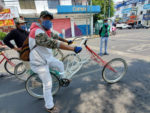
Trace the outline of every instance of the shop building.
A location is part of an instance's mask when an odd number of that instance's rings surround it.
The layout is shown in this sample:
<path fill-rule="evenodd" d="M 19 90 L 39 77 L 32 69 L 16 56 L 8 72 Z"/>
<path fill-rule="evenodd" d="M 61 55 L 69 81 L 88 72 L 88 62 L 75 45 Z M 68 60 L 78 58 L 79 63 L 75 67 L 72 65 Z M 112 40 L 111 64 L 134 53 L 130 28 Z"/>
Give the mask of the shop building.
<path fill-rule="evenodd" d="M 30 23 L 37 21 L 37 19 L 39 16 L 41 11 L 46 10 L 47 10 L 52 13 L 53 13 L 55 19 L 53 21 L 53 29 L 57 31 L 61 36 L 66 37 L 72 37 L 85 35 L 89 34 L 93 34 L 93 14 L 95 13 L 99 13 L 100 11 L 100 6 L 89 6 L 88 4 L 88 0 L 12 0 L 3 0 L 4 3 L 6 7 L 8 7 L 12 6 L 17 7 L 18 10 L 20 15 L 26 18 L 25 19 L 27 22 L 28 20 L 28 27 L 32 24 Z"/>
<path fill-rule="evenodd" d="M 116 11 L 114 17 L 116 22 L 123 23 L 121 22 L 133 25 L 136 24 L 150 25 L 150 0 L 126 0 L 117 4 L 116 5 L 115 7 Z"/>

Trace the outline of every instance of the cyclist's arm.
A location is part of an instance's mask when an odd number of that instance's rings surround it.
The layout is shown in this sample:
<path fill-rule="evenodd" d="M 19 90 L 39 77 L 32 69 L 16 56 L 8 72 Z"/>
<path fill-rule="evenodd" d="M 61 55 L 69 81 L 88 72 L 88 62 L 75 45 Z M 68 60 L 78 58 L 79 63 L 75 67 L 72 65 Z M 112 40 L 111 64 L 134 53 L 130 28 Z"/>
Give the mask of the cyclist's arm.
<path fill-rule="evenodd" d="M 55 39 L 60 40 L 60 41 L 68 43 L 68 41 L 67 40 L 62 38 L 57 34 L 52 32 L 51 35 L 52 38 Z"/>
<path fill-rule="evenodd" d="M 38 33 L 40 34 L 36 35 L 35 39 L 36 41 L 36 45 L 43 46 L 45 47 L 54 49 L 55 48 L 61 48 L 59 49 L 74 51 L 74 47 L 69 46 L 62 43 L 52 38 L 50 38 L 44 33 Z"/>

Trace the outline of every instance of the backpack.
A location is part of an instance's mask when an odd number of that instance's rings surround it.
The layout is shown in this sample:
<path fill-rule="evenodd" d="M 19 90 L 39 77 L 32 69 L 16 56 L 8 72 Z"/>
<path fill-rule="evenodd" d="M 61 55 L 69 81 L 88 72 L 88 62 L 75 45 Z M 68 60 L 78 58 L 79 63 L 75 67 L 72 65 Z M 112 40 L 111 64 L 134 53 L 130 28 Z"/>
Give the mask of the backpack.
<path fill-rule="evenodd" d="M 20 59 L 24 61 L 30 61 L 29 56 L 30 52 L 31 51 L 37 46 L 35 45 L 30 51 L 29 45 L 29 37 L 27 37 L 23 44 L 21 49 L 19 53 L 20 53 Z"/>

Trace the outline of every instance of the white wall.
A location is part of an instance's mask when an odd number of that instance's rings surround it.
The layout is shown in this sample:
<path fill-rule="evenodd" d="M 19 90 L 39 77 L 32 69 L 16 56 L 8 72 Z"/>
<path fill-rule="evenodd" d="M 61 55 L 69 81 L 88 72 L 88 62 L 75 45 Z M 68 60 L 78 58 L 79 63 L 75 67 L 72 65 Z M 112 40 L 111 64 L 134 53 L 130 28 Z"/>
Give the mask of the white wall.
<path fill-rule="evenodd" d="M 72 5 L 72 0 L 60 0 L 60 5 Z"/>
<path fill-rule="evenodd" d="M 18 1 L 18 0 L 13 1 L 15 0 L 3 0 L 5 1 L 5 5 L 8 6 L 12 6 L 17 7 L 18 10 L 21 15 L 29 15 L 34 16 L 36 15 L 37 17 L 39 15 L 41 11 L 46 10 L 50 11 L 52 13 L 57 13 L 57 9 L 50 9 L 48 8 L 48 4 L 47 0 L 40 1 L 36 0 L 35 1 L 35 5 L 36 9 L 22 9 L 21 10 L 20 5 Z M 35 15 L 31 15 L 34 14 L 35 14 Z"/>

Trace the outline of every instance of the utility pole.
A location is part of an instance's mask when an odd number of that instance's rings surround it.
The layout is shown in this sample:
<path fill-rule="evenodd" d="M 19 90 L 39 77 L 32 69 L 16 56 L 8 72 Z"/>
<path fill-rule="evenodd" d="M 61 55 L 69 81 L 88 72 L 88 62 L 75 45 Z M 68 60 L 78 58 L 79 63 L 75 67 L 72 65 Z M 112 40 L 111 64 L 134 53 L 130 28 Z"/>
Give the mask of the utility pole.
<path fill-rule="evenodd" d="M 106 1 L 104 0 L 104 17 L 105 19 L 106 11 Z"/>
<path fill-rule="evenodd" d="M 109 19 L 111 16 L 111 0 L 109 0 Z"/>
<path fill-rule="evenodd" d="M 93 20 L 92 7 L 92 0 L 90 0 L 90 36 L 94 35 L 93 34 Z"/>

